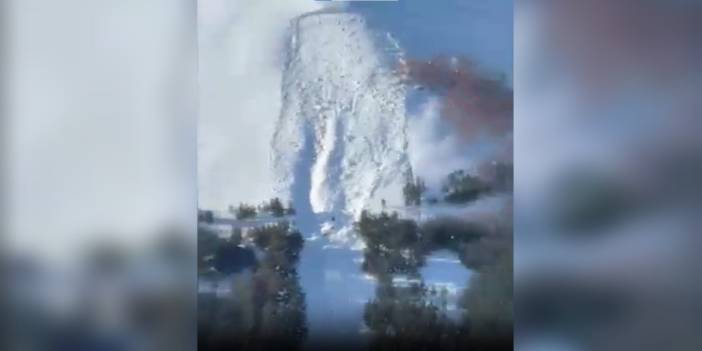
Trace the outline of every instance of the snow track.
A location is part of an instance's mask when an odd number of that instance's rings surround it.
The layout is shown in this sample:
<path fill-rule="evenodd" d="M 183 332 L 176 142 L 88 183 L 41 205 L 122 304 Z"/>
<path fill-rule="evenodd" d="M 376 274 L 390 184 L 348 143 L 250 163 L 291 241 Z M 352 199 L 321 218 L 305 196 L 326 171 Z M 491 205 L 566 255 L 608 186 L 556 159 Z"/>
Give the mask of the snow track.
<path fill-rule="evenodd" d="M 402 184 L 409 167 L 404 77 L 397 67 L 402 67 L 403 55 L 396 42 L 388 35 L 376 35 L 367 29 L 363 17 L 350 13 L 326 11 L 302 15 L 292 22 L 287 60 L 283 72 L 281 113 L 272 139 L 272 166 L 276 193 L 286 199 L 308 203 L 313 213 L 331 213 L 345 219 L 355 219 L 364 208 L 380 208 L 381 197 L 391 203 L 400 201 Z M 300 168 L 309 169 L 307 173 L 295 172 Z M 309 180 L 295 179 L 308 176 Z"/>

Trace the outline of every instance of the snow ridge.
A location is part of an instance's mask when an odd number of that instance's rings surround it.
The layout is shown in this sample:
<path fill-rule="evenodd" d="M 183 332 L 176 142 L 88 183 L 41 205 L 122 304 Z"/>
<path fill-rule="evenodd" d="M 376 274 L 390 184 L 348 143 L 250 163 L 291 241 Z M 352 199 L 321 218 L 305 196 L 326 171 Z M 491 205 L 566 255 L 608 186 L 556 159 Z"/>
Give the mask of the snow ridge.
<path fill-rule="evenodd" d="M 390 203 L 400 201 L 402 184 L 410 166 L 407 153 L 408 147 L 404 76 L 398 67 L 403 67 L 404 57 L 397 43 L 388 35 L 377 35 L 368 30 L 362 17 L 355 14 L 336 11 L 308 13 L 295 19 L 291 26 L 287 61 L 284 68 L 282 90 L 283 103 L 272 141 L 272 164 L 276 194 L 286 199 L 305 198 L 314 213 L 324 213 L 351 219 L 357 218 L 363 209 L 380 207 L 381 198 Z M 300 168 L 308 169 L 308 173 L 300 172 Z M 308 181 L 302 181 L 301 177 L 310 177 Z"/>

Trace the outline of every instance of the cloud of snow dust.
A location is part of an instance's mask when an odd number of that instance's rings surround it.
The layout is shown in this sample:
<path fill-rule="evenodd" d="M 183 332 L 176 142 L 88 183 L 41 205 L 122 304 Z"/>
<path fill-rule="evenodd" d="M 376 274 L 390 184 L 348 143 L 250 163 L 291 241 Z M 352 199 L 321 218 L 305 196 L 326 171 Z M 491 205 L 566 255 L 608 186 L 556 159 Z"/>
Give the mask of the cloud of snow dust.
<path fill-rule="evenodd" d="M 200 114 L 198 126 L 198 176 L 199 204 L 200 208 L 225 209 L 228 205 L 243 202 L 259 202 L 273 196 L 273 185 L 270 148 L 274 127 L 281 110 L 281 83 L 286 41 L 291 20 L 302 14 L 321 9 L 326 5 L 312 0 L 239 0 L 235 1 L 215 0 L 201 0 L 198 5 L 199 16 L 200 88 Z"/>
<path fill-rule="evenodd" d="M 410 153 L 415 174 L 425 179 L 428 185 L 436 187 L 448 173 L 460 169 L 478 173 L 484 168 L 496 162 L 512 163 L 513 142 L 513 103 L 512 90 L 503 79 L 493 78 L 479 71 L 469 59 L 454 57 L 439 57 L 426 61 L 408 60 L 407 67 L 412 83 L 417 84 L 424 97 L 418 112 L 410 119 Z"/>

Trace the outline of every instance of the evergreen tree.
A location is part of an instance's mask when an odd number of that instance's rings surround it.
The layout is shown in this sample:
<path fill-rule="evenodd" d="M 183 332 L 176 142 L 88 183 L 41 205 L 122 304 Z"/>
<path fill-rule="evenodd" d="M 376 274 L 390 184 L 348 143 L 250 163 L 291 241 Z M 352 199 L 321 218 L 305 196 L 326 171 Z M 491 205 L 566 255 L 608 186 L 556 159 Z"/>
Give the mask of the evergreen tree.
<path fill-rule="evenodd" d="M 460 204 L 469 202 L 474 200 L 485 193 L 490 191 L 490 187 L 480 179 L 462 170 L 458 170 L 449 174 L 442 189 L 445 195 L 444 200 L 450 203 Z"/>
<path fill-rule="evenodd" d="M 286 210 L 282 203 L 280 199 L 276 197 L 271 200 L 266 204 L 264 206 L 265 211 L 271 213 L 273 216 L 278 217 L 282 217 L 286 214 Z"/>
<path fill-rule="evenodd" d="M 256 216 L 257 212 L 255 207 L 250 205 L 244 204 L 240 204 L 237 210 L 236 211 L 236 218 L 240 220 L 257 217 Z"/>
<path fill-rule="evenodd" d="M 414 178 L 411 176 L 409 176 L 403 189 L 403 193 L 405 201 L 405 206 L 417 206 L 421 205 L 422 197 L 423 194 L 426 190 L 426 186 L 423 180 L 419 177 Z"/>

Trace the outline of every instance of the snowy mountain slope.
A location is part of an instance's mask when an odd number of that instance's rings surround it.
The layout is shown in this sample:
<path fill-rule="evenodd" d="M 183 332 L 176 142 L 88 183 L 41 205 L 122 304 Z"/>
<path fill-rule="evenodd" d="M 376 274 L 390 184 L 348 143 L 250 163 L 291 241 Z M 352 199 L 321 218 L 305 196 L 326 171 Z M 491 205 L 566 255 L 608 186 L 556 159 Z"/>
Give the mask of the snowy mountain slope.
<path fill-rule="evenodd" d="M 401 190 L 405 175 L 409 170 L 406 110 L 405 105 L 406 89 L 403 83 L 403 74 L 395 67 L 402 67 L 403 57 L 397 43 L 388 35 L 376 35 L 367 29 L 363 17 L 350 13 L 326 11 L 304 15 L 292 22 L 287 62 L 283 73 L 281 113 L 272 139 L 272 163 L 276 194 L 297 204 L 308 203 L 312 212 L 330 214 L 348 219 L 357 217 L 364 208 L 379 208 L 382 198 L 395 205 L 401 200 Z"/>

